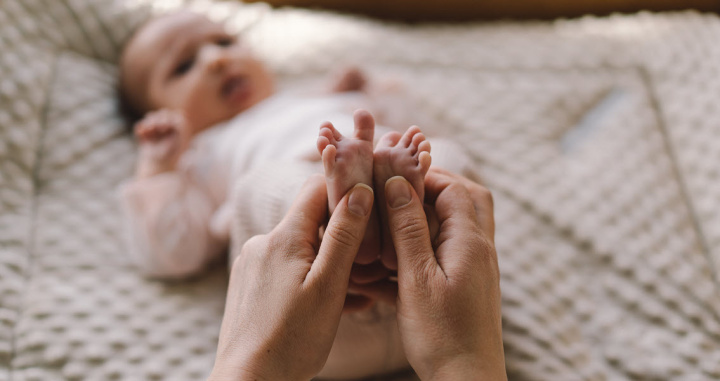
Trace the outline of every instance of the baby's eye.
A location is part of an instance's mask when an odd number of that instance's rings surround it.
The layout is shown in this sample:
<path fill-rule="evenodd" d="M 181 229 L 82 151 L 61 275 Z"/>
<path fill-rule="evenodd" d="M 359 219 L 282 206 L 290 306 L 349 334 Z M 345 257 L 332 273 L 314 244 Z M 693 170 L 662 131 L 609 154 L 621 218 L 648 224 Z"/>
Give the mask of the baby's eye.
<path fill-rule="evenodd" d="M 227 47 L 235 43 L 235 38 L 230 36 L 222 36 L 224 37 L 219 37 L 215 42 L 217 46 Z"/>
<path fill-rule="evenodd" d="M 188 72 L 192 67 L 194 63 L 194 58 L 191 58 L 184 60 L 175 68 L 173 72 L 173 76 L 181 76 Z"/>

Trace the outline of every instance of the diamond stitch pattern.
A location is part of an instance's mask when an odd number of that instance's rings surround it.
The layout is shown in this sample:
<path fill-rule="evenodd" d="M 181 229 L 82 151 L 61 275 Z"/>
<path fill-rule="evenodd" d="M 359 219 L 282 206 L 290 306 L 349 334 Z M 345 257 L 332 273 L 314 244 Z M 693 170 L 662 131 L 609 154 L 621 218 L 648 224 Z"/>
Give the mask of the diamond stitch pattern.
<path fill-rule="evenodd" d="M 691 12 L 561 20 L 553 22 L 407 26 L 315 11 L 270 8 L 260 5 L 177 1 L 230 23 L 284 81 L 318 78 L 339 62 L 358 62 L 372 75 L 398 78 L 406 83 L 413 101 L 420 103 L 438 125 L 422 127 L 437 133 L 449 133 L 473 155 L 475 169 L 495 195 L 497 242 L 502 280 L 504 337 L 508 372 L 512 380 L 608 380 L 637 379 L 707 380 L 720 378 L 720 295 L 717 282 L 720 263 L 720 136 L 717 132 L 720 92 L 720 18 Z M 0 8 L 0 218 L 0 380 L 192 380 L 206 377 L 212 365 L 225 296 L 226 268 L 214 267 L 203 276 L 184 282 L 162 282 L 142 279 L 125 260 L 115 189 L 133 171 L 134 147 L 122 124 L 114 91 L 120 48 L 136 27 L 152 14 L 169 10 L 161 2 L 98 0 L 8 0 Z"/>

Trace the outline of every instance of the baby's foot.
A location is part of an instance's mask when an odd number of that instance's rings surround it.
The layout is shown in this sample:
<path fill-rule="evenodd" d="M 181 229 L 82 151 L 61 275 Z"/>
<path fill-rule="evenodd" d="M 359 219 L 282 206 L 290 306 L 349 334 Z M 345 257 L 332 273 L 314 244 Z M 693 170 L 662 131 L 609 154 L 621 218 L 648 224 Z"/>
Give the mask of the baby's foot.
<path fill-rule="evenodd" d="M 386 203 L 384 194 L 385 184 L 387 180 L 395 176 L 402 176 L 413 186 L 421 201 L 424 199 L 424 178 L 431 164 L 430 149 L 430 144 L 417 126 L 412 126 L 402 135 L 396 132 L 389 132 L 381 138 L 374 152 L 374 180 L 377 193 L 377 201 L 381 215 L 381 221 L 388 221 Z M 381 260 L 387 268 L 397 270 L 397 261 L 389 229 L 386 223 L 381 223 L 383 226 Z"/>
<path fill-rule="evenodd" d="M 338 73 L 336 78 L 332 86 L 331 91 L 337 93 L 341 92 L 360 91 L 364 90 L 367 82 L 365 74 L 361 70 L 356 67 L 347 67 Z"/>
<path fill-rule="evenodd" d="M 368 111 L 359 110 L 354 113 L 354 133 L 352 137 L 344 137 L 329 121 L 321 124 L 317 145 L 318 150 L 321 154 L 325 172 L 328 194 L 329 209 L 332 214 L 337 205 L 347 192 L 357 184 L 362 183 L 372 187 L 373 181 L 373 151 L 374 119 Z M 376 214 L 374 207 L 367 228 L 365 237 L 356 258 L 356 263 L 367 264 L 377 259 L 379 254 L 379 231 Z"/>

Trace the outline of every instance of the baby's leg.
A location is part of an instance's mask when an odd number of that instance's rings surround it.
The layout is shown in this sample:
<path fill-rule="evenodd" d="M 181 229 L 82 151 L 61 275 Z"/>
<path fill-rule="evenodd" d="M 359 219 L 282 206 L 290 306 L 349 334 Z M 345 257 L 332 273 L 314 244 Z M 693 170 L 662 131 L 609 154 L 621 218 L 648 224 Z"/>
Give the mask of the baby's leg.
<path fill-rule="evenodd" d="M 371 114 L 363 110 L 359 110 L 354 113 L 355 130 L 352 137 L 344 137 L 331 123 L 326 122 L 321 125 L 317 145 L 323 161 L 328 190 L 329 209 L 331 213 L 347 192 L 358 183 L 362 183 L 372 187 L 373 181 L 373 140 L 375 124 Z M 370 264 L 379 257 L 379 229 L 375 209 L 374 207 L 367 228 L 365 237 L 357 256 L 355 262 L 361 264 Z"/>
<path fill-rule="evenodd" d="M 374 152 L 374 178 L 378 204 L 381 216 L 381 225 L 383 225 L 381 259 L 383 264 L 390 269 L 397 270 L 397 261 L 389 229 L 386 223 L 387 219 L 387 211 L 384 191 L 386 181 L 395 176 L 402 176 L 413 186 L 421 201 L 424 199 L 424 177 L 431 165 L 430 144 L 417 126 L 412 126 L 402 135 L 396 132 L 389 132 L 381 138 Z"/>

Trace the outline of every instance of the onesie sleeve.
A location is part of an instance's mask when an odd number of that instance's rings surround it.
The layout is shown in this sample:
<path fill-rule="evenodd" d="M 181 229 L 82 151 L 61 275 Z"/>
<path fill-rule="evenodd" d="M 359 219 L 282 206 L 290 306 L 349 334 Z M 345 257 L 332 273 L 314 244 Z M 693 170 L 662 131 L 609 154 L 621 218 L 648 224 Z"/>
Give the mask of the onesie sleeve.
<path fill-rule="evenodd" d="M 228 245 L 227 238 L 211 234 L 210 226 L 217 207 L 208 193 L 194 181 L 187 172 L 175 171 L 157 175 L 146 179 L 134 179 L 122 184 L 119 190 L 119 195 L 124 215 L 125 232 L 131 260 L 146 276 L 160 278 L 183 278 L 199 272 L 212 260 L 222 253 Z"/>
<path fill-rule="evenodd" d="M 240 253 L 244 244 L 255 235 L 269 233 L 282 219 L 290 208 L 303 185 L 311 175 L 322 172 L 322 164 L 318 161 L 298 161 L 294 162 L 272 162 L 261 165 L 250 171 L 235 182 L 230 199 L 232 217 L 231 242 L 229 268 L 232 268 L 232 263 Z"/>

